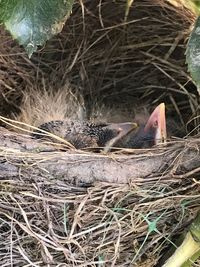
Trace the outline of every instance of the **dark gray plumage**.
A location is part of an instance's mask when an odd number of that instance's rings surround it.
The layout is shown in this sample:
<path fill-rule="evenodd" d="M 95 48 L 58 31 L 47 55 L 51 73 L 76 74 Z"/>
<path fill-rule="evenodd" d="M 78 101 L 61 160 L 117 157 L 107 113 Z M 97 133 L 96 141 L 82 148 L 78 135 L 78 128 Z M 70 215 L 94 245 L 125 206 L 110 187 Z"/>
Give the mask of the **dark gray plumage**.
<path fill-rule="evenodd" d="M 119 139 L 127 134 L 131 131 L 136 128 L 136 124 L 127 122 L 127 123 L 113 123 L 108 124 L 104 123 L 93 123 L 88 121 L 70 120 L 65 120 L 63 121 L 59 120 L 56 121 L 51 121 L 43 124 L 39 126 L 39 130 L 40 129 L 60 137 L 66 140 L 71 143 L 74 147 L 79 149 L 87 147 L 104 147 L 109 141 L 113 140 L 113 145 Z M 31 135 L 35 138 L 53 139 L 51 137 L 37 130 Z"/>

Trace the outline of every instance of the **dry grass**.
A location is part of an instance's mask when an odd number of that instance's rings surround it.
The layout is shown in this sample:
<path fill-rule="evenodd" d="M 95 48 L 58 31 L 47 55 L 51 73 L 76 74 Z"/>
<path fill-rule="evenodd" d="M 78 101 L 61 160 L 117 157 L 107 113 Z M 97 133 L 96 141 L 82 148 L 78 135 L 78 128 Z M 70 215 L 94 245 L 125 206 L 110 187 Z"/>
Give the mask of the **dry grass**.
<path fill-rule="evenodd" d="M 96 183 L 91 187 L 85 188 L 68 184 L 62 177 L 55 179 L 50 175 L 47 180 L 42 174 L 29 177 L 24 167 L 29 165 L 31 161 L 39 164 L 41 156 L 21 153 L 22 175 L 7 179 L 1 179 L 1 201 L 0 205 L 1 221 L 0 229 L 1 233 L 1 262 L 2 266 L 58 266 L 129 266 L 137 261 L 137 266 L 154 266 L 157 262 L 167 247 L 172 246 L 177 237 L 191 221 L 200 205 L 200 193 L 199 184 L 194 180 L 190 179 L 166 177 L 165 181 L 160 181 L 159 176 L 152 181 L 143 182 L 140 186 L 133 182 L 131 185 L 121 185 L 101 183 Z M 7 158 L 14 161 L 15 155 L 10 152 Z"/>
<path fill-rule="evenodd" d="M 56 91 L 52 90 L 44 88 L 39 90 L 31 88 L 29 92 L 25 92 L 20 108 L 20 113 L 15 119 L 20 122 L 33 126 L 38 127 L 42 124 L 54 120 L 63 120 L 67 118 L 83 120 L 85 115 L 84 108 L 84 101 L 81 95 L 76 93 L 77 92 L 73 93 L 70 85 L 66 84 L 65 86 Z"/>
<path fill-rule="evenodd" d="M 104 111 L 111 110 L 133 117 L 135 113 L 135 108 L 145 103 L 147 110 L 163 100 L 167 105 L 167 115 L 175 115 L 180 124 L 185 126 L 188 120 L 198 115 L 199 111 L 196 89 L 187 72 L 185 64 L 185 49 L 188 36 L 196 15 L 190 10 L 181 5 L 175 6 L 164 0 L 135 0 L 129 11 L 128 18 L 124 20 L 125 8 L 125 1 L 114 1 L 84 0 L 82 6 L 76 2 L 73 12 L 62 33 L 54 38 L 29 60 L 21 48 L 20 49 L 1 28 L 0 64 L 0 111 L 3 116 L 18 111 L 23 96 L 31 93 L 33 88 L 49 90 L 63 90 L 70 82 L 73 93 L 78 91 L 84 99 L 88 118 L 105 117 Z M 165 180 L 156 177 L 146 183 L 138 184 L 133 182 L 128 185 L 97 183 L 87 188 L 68 183 L 60 177 L 56 179 L 47 173 L 43 176 L 44 169 L 36 175 L 30 175 L 28 170 L 44 160 L 35 152 L 36 158 L 16 151 L 10 152 L 1 147 L 0 158 L 2 162 L 13 163 L 22 169 L 13 177 L 3 177 L 4 169 L 0 170 L 0 258 L 1 266 L 104 266 L 156 266 L 160 266 L 160 260 L 170 245 L 192 220 L 200 206 L 199 171 L 187 176 L 176 177 L 166 176 Z M 198 125 L 198 120 L 192 121 L 188 126 L 189 131 Z M 27 122 L 33 124 L 31 115 Z M 30 102 L 24 102 L 28 106 Z"/>
<path fill-rule="evenodd" d="M 136 111 L 141 105 L 145 104 L 148 110 L 163 100 L 167 105 L 168 115 L 176 116 L 182 126 L 186 125 L 187 121 L 199 114 L 195 87 L 192 83 L 185 64 L 185 48 L 189 32 L 196 16 L 192 11 L 182 6 L 181 1 L 177 0 L 178 7 L 168 1 L 161 0 L 147 1 L 149 0 L 134 1 L 126 21 L 124 21 L 125 5 L 124 1 L 90 1 L 84 0 L 82 8 L 78 2 L 74 6 L 73 14 L 68 21 L 62 33 L 58 35 L 47 43 L 47 46 L 34 55 L 31 61 L 27 59 L 26 55 L 11 41 L 7 35 L 2 33 L 1 64 L 2 68 L 1 78 L 2 106 L 2 115 L 9 115 L 11 111 L 19 111 L 18 107 L 24 92 L 29 91 L 30 87 L 37 88 L 42 87 L 58 89 L 69 83 L 83 95 L 87 111 L 87 117 L 93 120 L 97 118 L 104 118 L 110 110 L 115 111 L 124 118 L 133 118 Z M 188 126 L 188 131 L 198 124 L 198 120 L 192 120 Z"/>
<path fill-rule="evenodd" d="M 61 49 L 60 57 L 62 56 L 60 63 L 56 66 L 61 74 L 60 78 L 64 81 L 70 77 L 71 83 L 78 85 L 81 91 L 83 91 L 86 99 L 86 105 L 89 111 L 90 118 L 100 115 L 97 107 L 102 105 L 108 108 L 112 107 L 124 110 L 129 114 L 138 106 L 145 103 L 148 108 L 163 101 L 168 104 L 168 113 L 177 116 L 182 124 L 185 124 L 187 120 L 197 113 L 197 109 L 198 105 L 196 97 L 196 90 L 193 86 L 185 66 L 185 47 L 189 32 L 195 16 L 191 11 L 182 7 L 178 8 L 172 5 L 167 1 L 160 1 L 158 0 L 149 2 L 150 1 L 134 1 L 129 13 L 128 19 L 124 23 L 124 2 L 117 2 L 113 5 L 111 1 L 103 1 L 100 5 L 98 1 L 84 1 L 84 19 L 80 14 L 80 8 L 75 6 L 74 10 L 74 14 L 67 23 L 60 40 L 65 40 L 65 55 Z M 66 74 L 62 75 L 65 68 Z"/>
<path fill-rule="evenodd" d="M 1 27 L 0 32 L 1 37 L 0 56 L 0 103 L 1 103 L 0 107 L 0 111 L 1 115 L 9 116 L 11 113 L 11 111 L 18 111 L 18 109 L 23 91 L 31 87 L 35 84 L 41 79 L 42 75 L 42 71 L 29 60 L 26 54 L 23 49 L 18 46 L 15 41 L 12 40 L 8 33 Z"/>

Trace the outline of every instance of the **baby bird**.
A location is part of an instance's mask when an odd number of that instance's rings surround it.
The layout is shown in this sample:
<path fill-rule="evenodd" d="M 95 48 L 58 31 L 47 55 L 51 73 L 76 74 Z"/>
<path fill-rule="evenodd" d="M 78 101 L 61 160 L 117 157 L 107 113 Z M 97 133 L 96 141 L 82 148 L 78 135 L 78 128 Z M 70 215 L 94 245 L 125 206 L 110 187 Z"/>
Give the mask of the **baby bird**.
<path fill-rule="evenodd" d="M 166 104 L 162 103 L 158 106 L 157 106 L 150 116 L 146 124 L 140 125 L 135 131 L 131 131 L 117 140 L 115 143 L 115 147 L 126 148 L 138 149 L 143 148 L 149 148 L 160 143 L 164 143 L 167 139 L 166 124 L 165 109 L 165 105 Z M 104 150 L 108 152 L 111 148 L 110 143 L 108 143 Z"/>
<path fill-rule="evenodd" d="M 114 147 L 125 148 L 148 148 L 160 142 L 164 142 L 166 138 L 166 131 L 165 108 L 164 103 L 160 104 L 152 113 L 146 123 L 139 125 L 133 122 L 119 122 L 114 123 L 102 122 L 93 122 L 89 120 L 86 120 L 85 116 L 82 116 L 82 111 L 84 107 L 84 102 L 81 98 L 80 94 L 75 95 L 71 93 L 70 89 L 64 88 L 54 93 L 50 93 L 46 91 L 30 91 L 30 94 L 26 93 L 21 108 L 21 113 L 16 119 L 24 124 L 33 126 L 39 128 L 31 134 L 33 138 L 46 139 L 55 142 L 59 142 L 63 139 L 72 144 L 75 148 L 80 149 L 88 147 L 100 147 L 107 151 Z M 116 113 L 110 111 L 110 116 Z M 31 132 L 31 127 L 27 129 Z M 54 137 L 56 136 L 60 137 L 57 139 Z M 119 113 L 119 121 L 121 117 Z M 130 114 L 130 121 L 132 116 Z"/>
<path fill-rule="evenodd" d="M 112 146 L 128 134 L 133 131 L 137 128 L 137 124 L 128 122 L 124 123 L 113 123 L 108 124 L 98 123 L 93 123 L 88 121 L 72 120 L 58 120 L 52 121 L 40 125 L 38 130 L 31 135 L 36 138 L 52 139 L 52 137 L 48 136 L 48 132 L 54 135 L 66 140 L 72 144 L 75 148 L 80 149 L 88 147 L 104 147 L 108 142 L 112 142 Z M 47 132 L 47 134 L 41 133 L 40 129 L 43 131 Z"/>
<path fill-rule="evenodd" d="M 76 148 L 81 149 L 87 147 L 104 147 L 104 151 L 107 152 L 113 147 L 126 148 L 148 148 L 160 142 L 165 142 L 166 138 L 166 128 L 165 111 L 165 107 L 164 102 L 157 107 L 150 116 L 146 124 L 139 127 L 138 128 L 136 123 L 127 122 L 123 123 L 93 123 L 88 121 L 70 120 L 61 120 L 51 121 L 43 124 L 39 126 L 39 129 L 50 133 L 60 137 L 66 140 L 72 144 Z M 39 130 L 35 132 L 32 135 L 36 138 L 43 138 L 44 136 Z M 49 139 L 49 135 L 45 137 Z"/>
<path fill-rule="evenodd" d="M 158 106 L 157 106 L 150 116 L 146 124 L 139 127 L 137 132 L 133 134 L 134 133 L 131 133 L 120 140 L 121 144 L 123 147 L 132 148 L 146 148 L 154 146 L 152 145 L 156 145 L 159 143 L 163 143 L 165 142 L 167 137 L 166 127 L 165 106 L 165 105 L 166 104 L 162 103 Z"/>

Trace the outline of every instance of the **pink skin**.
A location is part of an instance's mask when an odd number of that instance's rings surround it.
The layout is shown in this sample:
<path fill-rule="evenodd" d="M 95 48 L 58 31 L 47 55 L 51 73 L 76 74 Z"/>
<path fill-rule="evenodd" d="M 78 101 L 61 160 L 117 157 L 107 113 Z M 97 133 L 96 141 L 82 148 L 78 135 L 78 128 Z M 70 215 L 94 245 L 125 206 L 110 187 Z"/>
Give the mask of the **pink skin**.
<path fill-rule="evenodd" d="M 147 122 L 144 129 L 145 132 L 148 132 L 150 129 L 155 128 L 156 132 L 155 137 L 155 144 L 163 143 L 166 142 L 167 135 L 166 130 L 166 126 L 165 109 L 165 105 L 166 104 L 162 103 L 158 106 L 157 106 L 150 116 L 150 117 Z"/>

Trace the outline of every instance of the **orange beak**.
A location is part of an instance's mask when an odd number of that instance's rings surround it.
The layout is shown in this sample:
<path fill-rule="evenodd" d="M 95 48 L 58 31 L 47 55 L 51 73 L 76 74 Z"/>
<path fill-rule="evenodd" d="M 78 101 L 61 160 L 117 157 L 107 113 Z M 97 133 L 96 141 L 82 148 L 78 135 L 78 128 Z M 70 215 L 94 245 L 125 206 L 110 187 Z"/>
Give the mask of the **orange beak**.
<path fill-rule="evenodd" d="M 165 143 L 167 138 L 166 127 L 165 107 L 165 105 L 166 104 L 162 103 L 158 106 L 157 106 L 150 116 L 144 129 L 145 132 L 147 132 L 151 129 L 155 129 L 155 144 L 164 143 Z"/>

